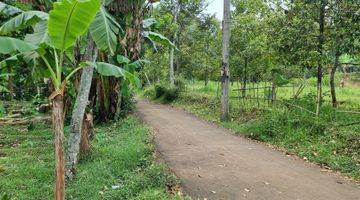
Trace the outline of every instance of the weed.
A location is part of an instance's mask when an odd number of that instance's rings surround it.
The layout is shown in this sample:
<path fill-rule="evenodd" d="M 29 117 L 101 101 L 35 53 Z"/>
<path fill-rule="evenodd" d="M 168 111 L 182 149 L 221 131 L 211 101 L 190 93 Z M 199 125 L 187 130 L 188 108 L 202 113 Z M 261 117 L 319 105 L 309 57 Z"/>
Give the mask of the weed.
<path fill-rule="evenodd" d="M 96 129 L 96 134 L 92 144 L 92 150 L 91 154 L 82 156 L 78 166 L 76 178 L 74 181 L 67 184 L 66 193 L 68 199 L 160 199 L 170 199 L 171 197 L 167 194 L 166 189 L 169 185 L 177 184 L 177 179 L 172 175 L 168 173 L 166 167 L 154 163 L 153 158 L 153 147 L 149 130 L 145 127 L 134 117 L 129 117 L 114 125 L 104 125 Z M 1 142 L 5 144 L 1 149 L 6 156 L 0 159 L 0 165 L 6 170 L 0 174 L 0 196 L 6 194 L 13 199 L 35 199 L 37 200 L 53 198 L 54 167 L 53 142 L 52 132 L 48 125 L 44 124 L 34 124 L 34 127 L 29 131 L 24 127 L 15 127 L 4 126 L 0 128 L 1 137 Z M 22 132 L 23 128 L 26 132 Z M 13 144 L 17 144 L 14 148 Z"/>

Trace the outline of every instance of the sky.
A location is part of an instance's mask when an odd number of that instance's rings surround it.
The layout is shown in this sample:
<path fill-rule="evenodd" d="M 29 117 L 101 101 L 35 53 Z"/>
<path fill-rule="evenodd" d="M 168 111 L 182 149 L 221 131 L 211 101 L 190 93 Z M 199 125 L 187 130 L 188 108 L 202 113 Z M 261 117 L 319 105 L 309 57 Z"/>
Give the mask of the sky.
<path fill-rule="evenodd" d="M 212 14 L 216 14 L 216 17 L 220 20 L 222 20 L 223 12 L 223 0 L 206 0 L 210 3 L 209 5 L 205 11 L 206 12 Z"/>

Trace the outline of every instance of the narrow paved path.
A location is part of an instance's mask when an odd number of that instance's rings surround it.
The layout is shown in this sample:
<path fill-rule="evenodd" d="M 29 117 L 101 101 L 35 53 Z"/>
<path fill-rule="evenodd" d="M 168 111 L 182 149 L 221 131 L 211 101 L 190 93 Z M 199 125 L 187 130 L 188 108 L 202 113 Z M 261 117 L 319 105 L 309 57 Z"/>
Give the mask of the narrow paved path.
<path fill-rule="evenodd" d="M 186 194 L 194 198 L 237 200 L 243 199 L 260 200 L 360 200 L 360 185 L 346 180 L 333 173 L 325 172 L 318 167 L 291 156 L 287 156 L 280 152 L 271 148 L 239 136 L 232 135 L 229 131 L 212 125 L 184 112 L 162 105 L 157 105 L 140 99 L 137 106 L 139 116 L 155 130 L 155 143 L 160 154 L 174 173 L 179 177 Z"/>

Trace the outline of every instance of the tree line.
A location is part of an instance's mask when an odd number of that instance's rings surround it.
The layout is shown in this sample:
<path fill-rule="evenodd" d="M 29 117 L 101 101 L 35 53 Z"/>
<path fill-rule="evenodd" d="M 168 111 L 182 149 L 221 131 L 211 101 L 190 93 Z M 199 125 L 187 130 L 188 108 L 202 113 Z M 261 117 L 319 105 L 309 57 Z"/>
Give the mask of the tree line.
<path fill-rule="evenodd" d="M 226 105 L 226 76 L 229 76 L 230 82 L 243 81 L 243 88 L 249 82 L 257 82 L 264 81 L 273 82 L 278 77 L 287 79 L 316 77 L 317 81 L 316 107 L 314 108 L 316 115 L 320 115 L 324 94 L 323 85 L 323 77 L 328 75 L 332 105 L 336 108 L 339 104 L 336 94 L 335 73 L 344 70 L 339 66 L 352 65 L 357 67 L 359 58 L 359 20 L 360 2 L 352 0 L 322 0 L 316 1 L 296 0 L 292 1 L 276 0 L 234 0 L 230 2 L 224 1 L 224 8 L 230 3 L 230 10 L 224 10 L 224 19 L 216 19 L 215 15 L 204 12 L 209 2 L 202 0 L 197 1 L 163 1 L 179 7 L 174 16 L 174 6 L 170 6 L 165 3 L 155 8 L 156 13 L 161 13 L 160 20 L 165 24 L 155 27 L 159 30 L 167 30 L 163 32 L 176 43 L 179 50 L 174 54 L 166 49 L 158 50 L 165 57 L 154 56 L 149 50 L 145 55 L 155 62 L 149 64 L 146 69 L 152 82 L 158 82 L 167 78 L 174 68 L 177 77 L 188 79 L 204 80 L 205 86 L 209 80 L 222 82 L 224 98 L 224 115 L 228 109 Z M 220 41 L 228 35 L 227 27 L 228 21 L 226 12 L 230 15 L 229 33 L 231 33 L 229 49 L 229 74 L 223 67 L 226 56 L 222 56 L 221 43 L 224 49 L 228 44 Z M 162 73 L 150 73 L 160 64 Z M 175 32 L 177 37 L 173 38 Z"/>

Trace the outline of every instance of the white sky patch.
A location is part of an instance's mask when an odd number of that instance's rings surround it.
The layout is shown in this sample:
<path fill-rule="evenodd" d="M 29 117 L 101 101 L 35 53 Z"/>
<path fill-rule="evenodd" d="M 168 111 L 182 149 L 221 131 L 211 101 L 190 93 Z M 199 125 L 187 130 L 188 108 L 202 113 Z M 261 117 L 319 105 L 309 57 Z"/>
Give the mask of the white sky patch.
<path fill-rule="evenodd" d="M 223 16 L 223 0 L 207 0 L 209 3 L 209 5 L 205 11 L 207 13 L 211 14 L 215 14 L 217 19 L 222 20 Z"/>

